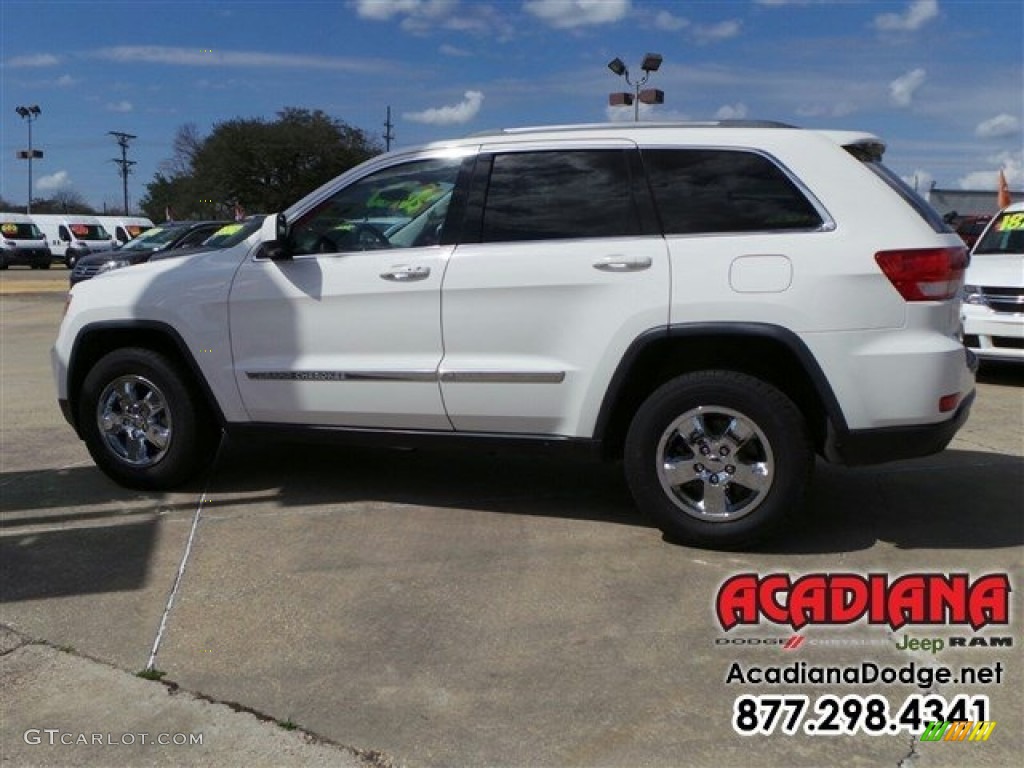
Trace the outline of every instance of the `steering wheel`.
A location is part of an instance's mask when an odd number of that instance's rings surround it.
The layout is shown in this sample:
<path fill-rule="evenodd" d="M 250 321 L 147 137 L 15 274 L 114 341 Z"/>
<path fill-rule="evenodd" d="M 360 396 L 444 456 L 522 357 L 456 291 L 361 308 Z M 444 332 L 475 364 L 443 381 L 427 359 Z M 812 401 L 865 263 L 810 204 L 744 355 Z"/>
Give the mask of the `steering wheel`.
<path fill-rule="evenodd" d="M 374 226 L 367 223 L 355 223 L 345 240 L 355 246 L 354 250 L 368 250 L 386 248 L 390 248 L 391 244 L 385 235 Z"/>

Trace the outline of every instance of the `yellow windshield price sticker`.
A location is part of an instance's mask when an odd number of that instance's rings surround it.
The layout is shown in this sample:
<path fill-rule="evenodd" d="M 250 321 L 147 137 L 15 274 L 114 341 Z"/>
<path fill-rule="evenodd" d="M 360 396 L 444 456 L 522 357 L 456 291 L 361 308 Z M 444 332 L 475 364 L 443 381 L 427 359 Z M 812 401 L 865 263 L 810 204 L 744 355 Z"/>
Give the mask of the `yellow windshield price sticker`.
<path fill-rule="evenodd" d="M 997 226 L 998 231 L 1011 231 L 1024 230 L 1024 212 L 1005 215 L 1000 221 Z"/>
<path fill-rule="evenodd" d="M 8 235 L 13 235 L 17 233 L 18 229 L 17 224 L 11 223 L 5 223 L 0 226 L 0 230 L 3 234 Z"/>

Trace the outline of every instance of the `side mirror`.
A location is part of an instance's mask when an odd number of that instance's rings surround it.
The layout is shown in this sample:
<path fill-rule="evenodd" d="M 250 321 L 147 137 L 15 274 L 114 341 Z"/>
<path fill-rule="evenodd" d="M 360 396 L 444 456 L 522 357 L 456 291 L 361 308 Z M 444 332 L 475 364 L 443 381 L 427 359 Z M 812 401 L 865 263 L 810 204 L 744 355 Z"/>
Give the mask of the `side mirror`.
<path fill-rule="evenodd" d="M 272 260 L 285 260 L 291 258 L 291 250 L 289 240 L 289 227 L 284 213 L 273 215 L 268 215 L 264 220 L 261 226 L 260 234 L 263 255 Z"/>

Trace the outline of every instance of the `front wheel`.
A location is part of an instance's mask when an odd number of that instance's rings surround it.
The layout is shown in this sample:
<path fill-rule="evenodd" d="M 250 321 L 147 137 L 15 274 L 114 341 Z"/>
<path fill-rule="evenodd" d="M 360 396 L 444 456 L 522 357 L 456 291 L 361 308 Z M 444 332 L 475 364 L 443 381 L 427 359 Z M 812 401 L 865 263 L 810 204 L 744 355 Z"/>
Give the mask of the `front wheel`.
<path fill-rule="evenodd" d="M 192 405 L 201 401 L 171 361 L 159 353 L 143 348 L 126 348 L 109 353 L 97 362 L 83 381 L 78 413 L 84 439 L 92 458 L 105 473 L 121 485 L 142 489 L 168 489 L 180 485 L 195 475 L 213 453 L 215 432 L 204 410 Z"/>
<path fill-rule="evenodd" d="M 774 531 L 787 515 L 800 507 L 813 467 L 814 458 L 803 417 L 793 402 L 775 387 L 749 375 L 728 371 L 704 371 L 683 375 L 662 385 L 639 408 L 627 434 L 624 459 L 627 479 L 637 504 L 653 518 L 668 538 L 690 545 L 722 549 L 734 549 L 746 546 Z"/>

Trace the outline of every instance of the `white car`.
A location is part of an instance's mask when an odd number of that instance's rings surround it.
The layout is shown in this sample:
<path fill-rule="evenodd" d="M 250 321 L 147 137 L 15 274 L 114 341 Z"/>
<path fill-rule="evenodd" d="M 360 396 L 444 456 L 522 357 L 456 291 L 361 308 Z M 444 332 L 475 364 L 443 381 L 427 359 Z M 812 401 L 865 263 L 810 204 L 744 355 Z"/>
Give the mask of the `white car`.
<path fill-rule="evenodd" d="M 1015 203 L 1002 210 L 989 224 L 973 248 L 964 288 L 962 310 L 963 338 L 965 345 L 983 359 L 1024 362 L 1024 203 Z"/>
<path fill-rule="evenodd" d="M 741 547 L 765 535 L 801 505 L 817 455 L 841 464 L 862 464 L 927 455 L 943 449 L 967 417 L 974 395 L 974 360 L 957 338 L 966 249 L 933 209 L 880 163 L 885 144 L 868 133 L 803 130 L 779 124 L 729 121 L 719 124 L 638 124 L 513 129 L 381 155 L 326 184 L 232 247 L 122 269 L 75 286 L 52 354 L 59 401 L 65 415 L 105 473 L 128 487 L 173 488 L 206 466 L 219 434 L 420 444 L 508 445 L 583 450 L 622 460 L 634 498 L 671 538 L 699 546 Z"/>

